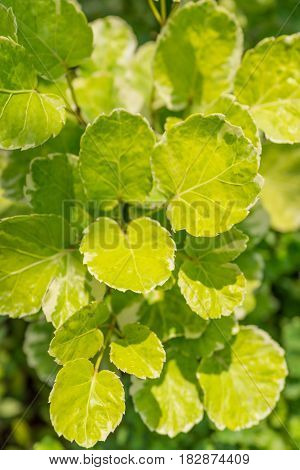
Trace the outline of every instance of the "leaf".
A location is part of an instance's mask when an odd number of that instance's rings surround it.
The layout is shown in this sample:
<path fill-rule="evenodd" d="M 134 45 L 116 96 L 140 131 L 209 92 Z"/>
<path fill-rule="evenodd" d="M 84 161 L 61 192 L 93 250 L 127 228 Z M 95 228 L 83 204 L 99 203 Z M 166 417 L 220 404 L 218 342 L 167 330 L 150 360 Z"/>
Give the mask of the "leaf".
<path fill-rule="evenodd" d="M 267 38 L 258 43 L 254 49 L 248 50 L 244 56 L 241 66 L 237 73 L 235 81 L 235 94 L 240 102 L 249 106 L 253 117 L 259 129 L 263 130 L 267 138 L 278 143 L 289 143 L 300 142 L 300 113 L 299 109 L 300 97 L 300 73 L 299 69 L 300 51 L 300 34 Z"/>
<path fill-rule="evenodd" d="M 117 110 L 108 116 L 102 115 L 87 129 L 82 138 L 80 156 L 80 169 L 83 181 L 88 197 L 93 200 L 99 201 L 101 208 L 106 209 L 114 208 L 120 200 L 131 203 L 142 202 L 150 191 L 152 186 L 152 180 L 150 164 L 150 157 L 155 141 L 155 136 L 146 120 L 139 115 L 134 115 L 122 110 Z"/>
<path fill-rule="evenodd" d="M 61 260 L 59 264 L 59 271 L 50 283 L 42 301 L 42 309 L 48 321 L 51 321 L 56 328 L 60 327 L 63 323 L 79 309 L 88 303 L 89 299 L 86 283 L 86 276 L 87 272 L 85 267 L 82 262 L 82 258 L 78 252 L 68 252 Z"/>
<path fill-rule="evenodd" d="M 79 152 L 79 144 L 82 132 L 81 128 L 74 122 L 70 120 L 67 120 L 65 125 L 59 135 L 55 138 L 49 140 L 42 145 L 25 151 L 17 150 L 12 151 L 8 158 L 8 162 L 1 175 L 1 186 L 5 191 L 4 193 L 7 198 L 14 200 L 22 200 L 24 197 L 24 188 L 27 174 L 29 173 L 30 163 L 35 157 L 47 157 L 49 154 L 61 152 L 77 155 Z"/>
<path fill-rule="evenodd" d="M 58 439 L 56 439 L 49 435 L 45 435 L 40 441 L 36 442 L 33 446 L 33 450 L 64 450 L 64 448 Z"/>
<path fill-rule="evenodd" d="M 225 348 L 210 358 L 204 359 L 199 367 L 198 378 L 204 393 L 204 407 L 211 421 L 221 430 L 227 428 L 235 431 L 253 426 L 266 417 L 275 406 L 284 385 L 284 380 L 287 373 L 283 350 L 264 331 L 252 326 L 242 327 L 235 337 L 230 347 Z"/>
<path fill-rule="evenodd" d="M 198 352 L 201 357 L 209 357 L 216 351 L 222 350 L 227 346 L 233 335 L 237 334 L 239 330 L 238 324 L 233 315 L 229 315 L 231 316 L 221 318 L 216 320 L 210 320 L 208 325 L 201 337 L 197 341 L 198 345 L 197 348 Z"/>
<path fill-rule="evenodd" d="M 205 114 L 208 115 L 209 114 L 220 113 L 224 115 L 226 120 L 235 126 L 241 127 L 245 135 L 259 151 L 260 154 L 261 150 L 261 144 L 258 130 L 254 121 L 251 115 L 248 107 L 239 103 L 234 96 L 230 95 L 223 95 L 205 108 Z"/>
<path fill-rule="evenodd" d="M 37 313 L 41 307 L 46 293 L 53 280 L 61 276 L 65 263 L 64 258 L 71 254 L 69 246 L 69 227 L 66 221 L 56 215 L 31 215 L 29 216 L 18 216 L 1 220 L 0 225 L 0 315 L 8 315 L 14 318 Z M 80 290 L 79 286 L 74 285 L 74 279 L 71 279 L 73 290 Z"/>
<path fill-rule="evenodd" d="M 299 340 L 300 324 L 300 317 L 294 317 L 287 323 L 285 323 L 282 330 L 283 344 L 286 351 L 288 369 L 290 378 L 300 379 L 300 368 L 299 364 L 300 350 Z"/>
<path fill-rule="evenodd" d="M 61 76 L 70 68 L 77 66 L 87 57 L 92 53 L 92 32 L 83 13 L 81 11 L 76 3 L 71 0 L 26 0 L 26 2 L 15 0 L 1 0 L 1 3 L 8 7 L 12 7 L 18 23 L 18 35 L 19 41 L 29 52 L 36 68 L 41 76 L 53 81 Z"/>
<path fill-rule="evenodd" d="M 14 40 L 15 41 L 17 41 L 17 26 L 16 19 L 11 8 L 4 8 L 6 7 L 0 4 L 0 36 L 8 37 Z"/>
<path fill-rule="evenodd" d="M 156 146 L 152 159 L 154 176 L 159 188 L 168 199 L 167 215 L 175 231 L 185 229 L 190 235 L 211 237 L 228 230 L 235 224 L 243 220 L 247 215 L 251 206 L 254 202 L 260 189 L 261 181 L 257 175 L 259 161 L 257 152 L 249 141 L 245 138 L 240 129 L 226 122 L 221 115 L 213 115 L 205 117 L 201 115 L 193 115 L 185 121 L 173 126 Z"/>
<path fill-rule="evenodd" d="M 103 344 L 103 334 L 99 327 L 109 318 L 109 312 L 106 304 L 100 304 L 95 302 L 84 307 L 74 314 L 55 332 L 55 336 L 50 345 L 49 354 L 54 357 L 59 364 L 64 364 L 75 359 L 85 358 L 88 359 L 94 356 L 100 349 Z"/>
<path fill-rule="evenodd" d="M 236 307 L 242 303 L 244 297 L 246 281 L 238 266 L 229 262 L 235 259 L 240 253 L 246 249 L 247 236 L 238 230 L 234 228 L 232 230 L 213 238 L 198 238 L 188 237 L 185 244 L 186 259 L 181 266 L 178 275 L 178 284 L 183 295 L 190 308 L 204 319 L 214 319 L 230 315 Z"/>
<path fill-rule="evenodd" d="M 160 226 L 158 222 L 145 217 L 136 219 L 129 224 L 125 233 L 121 229 L 117 222 L 106 217 L 101 217 L 87 228 L 79 250 L 84 256 L 84 262 L 87 266 L 90 273 L 100 282 L 104 282 L 111 287 L 122 291 L 131 290 L 138 293 L 145 293 L 166 282 L 174 268 L 174 261 L 175 245 L 168 231 Z"/>
<path fill-rule="evenodd" d="M 28 365 L 35 370 L 40 380 L 50 386 L 54 383 L 55 378 L 57 371 L 57 367 L 55 363 L 48 353 L 49 346 L 53 333 L 53 327 L 45 322 L 36 322 L 29 325 L 26 330 L 23 348 L 27 359 Z"/>
<path fill-rule="evenodd" d="M 264 273 L 264 260 L 261 254 L 257 252 L 247 250 L 246 252 L 242 253 L 236 261 L 239 267 L 243 273 L 246 279 L 246 287 L 245 296 L 242 304 L 235 309 L 235 313 L 236 317 L 240 320 L 244 318 L 249 312 L 253 311 L 256 305 L 256 294 L 257 290 L 261 285 L 263 279 Z"/>
<path fill-rule="evenodd" d="M 87 448 L 94 446 L 96 442 L 106 440 L 108 434 L 114 431 L 121 421 L 125 409 L 124 400 L 124 392 L 122 384 L 118 377 L 114 373 L 104 370 L 96 373 L 92 364 L 86 359 L 77 359 L 66 364 L 60 371 L 57 376 L 55 384 L 49 398 L 50 404 L 50 415 L 52 423 L 59 436 L 63 435 L 67 439 L 71 441 L 75 440 L 78 445 Z"/>
<path fill-rule="evenodd" d="M 113 340 L 110 345 L 110 360 L 117 368 L 129 374 L 132 374 L 141 379 L 150 378 L 154 379 L 160 376 L 165 360 L 165 351 L 158 337 L 146 326 L 136 323 L 125 325 L 123 332 L 124 338 Z"/>
<path fill-rule="evenodd" d="M 261 196 L 261 200 L 271 219 L 271 224 L 274 229 L 283 232 L 295 231 L 300 228 L 300 194 L 299 190 L 300 182 L 300 145 L 278 145 L 268 144 L 263 147 L 262 163 L 261 170 L 265 180 Z"/>
<path fill-rule="evenodd" d="M 164 342 L 170 339 L 182 336 L 189 338 L 197 338 L 202 335 L 203 332 L 207 326 L 207 322 L 198 317 L 188 306 L 179 291 L 178 287 L 174 287 L 174 288 L 163 293 L 162 300 L 161 300 L 150 305 L 146 300 L 140 308 L 138 314 L 139 321 L 147 326 L 156 333 L 159 338 Z"/>
<path fill-rule="evenodd" d="M 50 213 L 64 216 L 69 219 L 70 205 L 74 201 L 73 180 L 73 171 L 71 157 L 65 154 L 51 154 L 46 157 L 37 157 L 31 163 L 30 168 L 30 172 L 27 176 L 25 190 L 25 196 L 32 207 L 35 213 Z"/>
<path fill-rule="evenodd" d="M 197 361 L 192 357 L 188 357 L 179 353 L 174 352 L 169 355 L 161 376 L 157 379 L 144 381 L 132 378 L 132 385 L 130 389 L 130 393 L 133 399 L 135 409 L 140 415 L 142 419 L 149 429 L 163 435 L 167 435 L 172 438 L 181 432 L 187 433 L 193 426 L 202 420 L 203 414 L 203 406 L 200 400 L 197 385 L 196 375 Z"/>
<path fill-rule="evenodd" d="M 36 73 L 32 65 L 28 54 L 23 47 L 17 44 L 11 39 L 0 37 L 0 58 L 1 62 L 0 81 L 0 145 L 3 149 L 10 150 L 20 148 L 24 150 L 37 146 L 43 143 L 51 137 L 55 137 L 61 130 L 65 122 L 65 116 L 64 103 L 59 96 L 51 94 L 42 94 L 37 91 L 37 78 Z"/>
<path fill-rule="evenodd" d="M 191 3 L 177 10 L 168 21 L 159 38 L 154 63 L 154 79 L 157 90 L 169 109 L 180 110 L 192 105 L 199 107 L 215 100 L 224 92 L 229 91 L 236 70 L 239 64 L 242 50 L 242 33 L 234 19 L 229 13 L 212 2 L 207 0 L 195 4 Z"/>
<path fill-rule="evenodd" d="M 84 76 L 76 78 L 73 82 L 74 88 L 79 106 L 82 111 L 84 118 L 89 121 L 92 121 L 101 114 L 109 114 L 116 108 L 123 107 L 123 102 L 120 96 L 120 92 L 115 82 L 114 76 L 109 72 L 99 72 L 89 76 Z"/>
<path fill-rule="evenodd" d="M 91 23 L 94 39 L 94 45 L 93 52 L 90 58 L 85 61 L 82 67 L 84 73 L 90 73 L 102 71 L 112 71 L 117 68 L 128 65 L 128 62 L 132 57 L 137 45 L 137 41 L 131 27 L 122 18 L 111 16 L 97 19 Z"/>
<path fill-rule="evenodd" d="M 251 210 L 249 216 L 242 222 L 237 227 L 245 233 L 249 238 L 247 246 L 248 248 L 252 248 L 261 242 L 267 235 L 269 230 L 270 224 L 269 216 L 267 212 L 263 207 L 260 199 Z"/>

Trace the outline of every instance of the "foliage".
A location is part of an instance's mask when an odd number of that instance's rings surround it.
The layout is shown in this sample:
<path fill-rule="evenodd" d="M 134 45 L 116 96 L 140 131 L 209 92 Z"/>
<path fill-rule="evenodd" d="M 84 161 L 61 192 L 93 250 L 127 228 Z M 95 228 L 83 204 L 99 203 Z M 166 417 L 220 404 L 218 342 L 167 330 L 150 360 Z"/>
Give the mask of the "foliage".
<path fill-rule="evenodd" d="M 74 0 L 0 0 L 0 56 L 2 60 L 0 98 L 1 197 L 0 202 L 0 415 L 4 446 L 41 449 L 95 448 L 198 448 L 296 448 L 299 441 L 299 414 L 295 412 L 300 399 L 298 332 L 299 280 L 295 277 L 300 261 L 299 219 L 300 138 L 299 91 L 299 34 L 292 28 L 290 35 L 266 38 L 243 53 L 243 30 L 249 44 L 252 18 L 263 10 L 261 4 L 248 11 L 247 3 L 210 0 L 150 3 L 154 19 L 146 2 L 130 17 L 130 1 L 124 6 L 124 19 L 113 15 L 123 2 L 110 2 L 110 11 L 90 14 L 91 24 Z M 44 383 L 37 396 L 38 405 L 22 418 L 24 403 L 39 389 L 38 380 Z M 139 11 L 145 11 L 143 26 L 137 27 Z M 29 424 L 30 419 L 41 422 L 36 433 Z M 128 445 L 129 429 L 135 440 Z M 92 8 L 93 1 L 82 6 Z M 51 391 L 47 408 L 48 386 Z"/>

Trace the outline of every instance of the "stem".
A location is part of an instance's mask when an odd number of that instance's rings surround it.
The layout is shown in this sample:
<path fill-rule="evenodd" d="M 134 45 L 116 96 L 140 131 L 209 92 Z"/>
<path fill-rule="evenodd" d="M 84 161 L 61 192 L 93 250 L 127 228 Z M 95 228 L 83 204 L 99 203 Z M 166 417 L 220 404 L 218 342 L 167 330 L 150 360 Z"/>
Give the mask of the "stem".
<path fill-rule="evenodd" d="M 160 0 L 161 11 L 161 15 L 162 25 L 164 25 L 166 21 L 167 17 L 167 13 L 166 0 Z"/>
<path fill-rule="evenodd" d="M 115 315 L 111 323 L 108 328 L 108 331 L 106 335 L 104 343 L 101 349 L 95 365 L 95 372 L 96 374 L 99 370 L 104 353 L 109 343 L 113 332 L 115 328 L 117 319 Z"/>
<path fill-rule="evenodd" d="M 70 72 L 67 72 L 66 77 L 67 82 L 70 90 L 73 102 L 75 106 L 75 109 L 74 114 L 76 117 L 79 123 L 80 124 L 86 126 L 87 124 L 82 115 L 80 106 L 79 106 L 76 95 L 73 85 L 72 80 L 72 76 L 71 78 Z"/>
<path fill-rule="evenodd" d="M 154 3 L 153 0 L 148 0 L 148 3 L 151 10 L 154 16 L 160 25 L 162 25 L 163 24 L 161 16 Z"/>

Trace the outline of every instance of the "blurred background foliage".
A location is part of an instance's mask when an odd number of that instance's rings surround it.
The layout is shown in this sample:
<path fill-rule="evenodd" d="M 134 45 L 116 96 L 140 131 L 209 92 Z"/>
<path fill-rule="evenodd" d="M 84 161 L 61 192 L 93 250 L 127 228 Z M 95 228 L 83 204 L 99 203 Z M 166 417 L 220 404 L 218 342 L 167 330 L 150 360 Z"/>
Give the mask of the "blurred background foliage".
<path fill-rule="evenodd" d="M 270 333 L 286 350 L 289 372 L 286 386 L 276 409 L 264 422 L 250 429 L 238 432 L 218 431 L 205 419 L 188 434 L 181 434 L 173 439 L 150 432 L 133 409 L 131 398 L 127 398 L 127 410 L 124 420 L 115 433 L 109 437 L 105 443 L 95 446 L 100 449 L 297 449 L 300 445 L 300 283 L 299 275 L 300 259 L 300 232 L 280 233 L 270 229 L 268 215 L 259 204 L 241 227 L 250 237 L 251 249 L 246 258 L 240 260 L 246 273 L 249 287 L 246 302 L 239 313 L 242 324 L 256 324 Z M 46 352 L 52 330 L 39 327 L 39 323 L 0 318 L 0 442 L 3 449 L 71 449 L 77 447 L 56 436 L 49 421 L 48 397 L 50 384 L 56 372 L 54 364 Z M 236 14 L 244 30 L 246 48 L 253 46 L 264 37 L 281 34 L 289 34 L 300 31 L 300 2 L 295 0 L 219 0 L 221 4 Z M 119 15 L 131 24 L 141 44 L 156 37 L 158 28 L 145 0 L 79 0 L 89 20 L 108 15 Z M 4 200 L 1 206 L 2 215 L 12 215 Z M 47 378 L 48 384 L 43 382 Z"/>

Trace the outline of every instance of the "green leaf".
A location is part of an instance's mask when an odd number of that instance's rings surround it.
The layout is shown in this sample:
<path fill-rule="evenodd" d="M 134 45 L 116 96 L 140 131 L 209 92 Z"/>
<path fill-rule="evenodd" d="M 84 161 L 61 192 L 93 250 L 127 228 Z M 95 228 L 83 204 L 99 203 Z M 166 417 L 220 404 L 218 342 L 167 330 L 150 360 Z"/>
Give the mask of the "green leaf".
<path fill-rule="evenodd" d="M 14 40 L 15 41 L 17 41 L 17 26 L 16 19 L 13 12 L 11 8 L 6 8 L 2 5 L 0 3 L 0 36 L 8 37 Z"/>
<path fill-rule="evenodd" d="M 216 320 L 210 320 L 209 324 L 202 335 L 197 342 L 198 343 L 197 348 L 198 352 L 201 357 L 207 357 L 211 356 L 215 352 L 224 349 L 227 345 L 231 339 L 233 335 L 237 334 L 239 330 L 238 324 L 233 315 L 229 315 L 231 316 L 221 318 Z"/>
<path fill-rule="evenodd" d="M 45 322 L 35 322 L 27 326 L 23 348 L 26 356 L 28 365 L 35 370 L 40 380 L 51 386 L 54 382 L 57 371 L 57 367 L 55 363 L 48 353 L 49 345 L 54 331 L 52 325 L 48 324 Z"/>
<path fill-rule="evenodd" d="M 204 319 L 217 318 L 230 315 L 236 307 L 242 303 L 245 291 L 245 279 L 237 265 L 231 263 L 240 253 L 246 249 L 246 244 L 248 237 L 238 230 L 234 228 L 232 230 L 213 238 L 198 238 L 188 237 L 185 244 L 186 259 L 180 268 L 178 276 L 178 284 L 183 295 L 190 308 Z"/>
<path fill-rule="evenodd" d="M 276 230 L 283 232 L 295 231 L 300 228 L 300 194 L 299 190 L 300 184 L 300 145 L 278 145 L 268 144 L 263 147 L 262 163 L 261 170 L 265 180 L 261 196 L 262 204 L 270 215 L 272 227 Z"/>
<path fill-rule="evenodd" d="M 284 324 L 282 332 L 283 342 L 284 347 L 286 351 L 289 374 L 290 378 L 300 379 L 300 360 L 299 362 L 300 354 L 300 346 L 299 342 L 300 326 L 300 317 L 295 317 L 288 321 L 290 322 Z"/>
<path fill-rule="evenodd" d="M 30 168 L 30 172 L 27 176 L 26 182 L 26 186 L 24 190 L 26 198 L 32 207 L 35 213 L 44 213 L 55 214 L 64 216 L 68 219 L 70 215 L 70 205 L 74 202 L 73 177 L 73 170 L 74 164 L 72 161 L 72 157 L 65 154 L 52 154 L 46 157 L 39 157 L 34 159 L 31 163 Z"/>
<path fill-rule="evenodd" d="M 150 157 L 155 141 L 155 136 L 146 120 L 139 115 L 134 115 L 122 110 L 117 110 L 108 116 L 102 115 L 88 128 L 82 138 L 80 156 L 80 168 L 83 181 L 87 194 L 90 199 L 98 201 L 103 209 L 113 208 L 119 201 L 134 203 L 144 201 L 152 186 L 152 180 L 150 164 Z"/>
<path fill-rule="evenodd" d="M 54 387 L 50 395 L 50 415 L 52 423 L 59 436 L 63 435 L 67 439 L 71 441 L 75 440 L 78 445 L 88 448 L 94 446 L 96 442 L 106 440 L 108 434 L 114 431 L 121 421 L 125 409 L 124 398 L 124 392 L 122 384 L 118 377 L 114 373 L 104 370 L 96 373 L 93 366 L 87 359 L 77 359 L 66 364 L 58 374 L 56 380 Z"/>
<path fill-rule="evenodd" d="M 118 17 L 108 16 L 107 17 L 95 20 L 91 24 L 93 30 L 94 42 L 94 47 L 93 52 L 90 58 L 86 60 L 82 66 L 83 72 L 92 73 L 102 71 L 112 71 L 117 68 L 127 66 L 129 61 L 133 55 L 137 45 L 137 41 L 131 27 L 122 19 Z"/>
<path fill-rule="evenodd" d="M 58 439 L 56 439 L 49 435 L 45 435 L 42 439 L 34 444 L 33 449 L 34 450 L 64 450 L 64 446 L 60 443 Z"/>
<path fill-rule="evenodd" d="M 89 76 L 84 76 L 76 78 L 73 82 L 74 89 L 76 94 L 77 100 L 84 118 L 89 121 L 92 121 L 101 114 L 108 114 L 118 107 L 123 107 L 124 104 L 121 98 L 119 90 L 115 82 L 114 76 L 109 72 L 99 72 Z"/>
<path fill-rule="evenodd" d="M 30 162 L 37 157 L 46 157 L 50 154 L 59 152 L 77 155 L 79 152 L 79 144 L 82 133 L 81 128 L 74 122 L 70 120 L 67 120 L 65 125 L 59 135 L 55 138 L 49 140 L 41 146 L 30 149 L 25 151 L 17 150 L 11 152 L 8 158 L 8 161 L 1 175 L 1 186 L 5 191 L 4 193 L 7 198 L 14 200 L 22 200 L 24 197 L 24 188 L 26 181 L 26 177 L 30 169 Z"/>
<path fill-rule="evenodd" d="M 31 56 L 33 62 L 40 75 L 50 80 L 55 80 L 64 74 L 68 68 L 77 66 L 87 57 L 92 53 L 92 32 L 83 13 L 79 9 L 78 4 L 70 0 L 28 0 L 25 2 L 17 0 L 1 0 L 1 3 L 8 7 L 12 7 L 18 23 L 18 36 L 20 44 L 27 48 Z"/>
<path fill-rule="evenodd" d="M 246 279 L 246 290 L 244 299 L 242 304 L 235 309 L 236 317 L 240 320 L 244 318 L 249 312 L 253 311 L 256 305 L 256 291 L 261 285 L 263 279 L 264 273 L 264 260 L 261 254 L 257 252 L 247 250 L 246 252 L 242 253 L 240 257 L 236 260 L 237 264 L 243 273 Z"/>
<path fill-rule="evenodd" d="M 0 314 L 16 317 L 37 313 L 40 309 L 49 286 L 53 291 L 55 281 L 63 276 L 67 258 L 73 255 L 69 247 L 69 227 L 66 221 L 56 215 L 32 215 L 28 216 L 18 216 L 1 220 L 0 226 Z M 72 284 L 71 290 L 80 292 L 80 286 L 74 283 L 74 278 L 69 279 Z M 55 301 L 51 307 L 56 308 Z"/>
<path fill-rule="evenodd" d="M 176 11 L 170 18 L 159 39 L 154 64 L 154 78 L 157 90 L 169 109 L 180 110 L 192 105 L 198 107 L 213 101 L 223 93 L 230 90 L 235 72 L 239 64 L 242 50 L 242 33 L 234 19 L 229 13 L 211 1 L 207 0 L 195 4 L 191 3 Z"/>
<path fill-rule="evenodd" d="M 174 261 L 175 245 L 168 231 L 160 226 L 158 222 L 145 217 L 136 219 L 129 224 L 125 233 L 121 229 L 117 222 L 106 217 L 102 217 L 88 227 L 85 232 L 80 249 L 84 256 L 84 262 L 91 274 L 95 276 L 98 281 L 104 282 L 111 287 L 122 291 L 131 290 L 138 293 L 145 293 L 166 282 L 174 268 Z"/>
<path fill-rule="evenodd" d="M 89 300 L 89 296 L 86 284 L 86 276 L 87 272 L 85 267 L 82 262 L 82 258 L 78 252 L 71 251 L 65 254 L 61 260 L 58 267 L 58 271 L 50 283 L 42 301 L 42 309 L 48 321 L 51 321 L 56 328 L 60 327 L 63 323 L 79 309 L 83 306 L 87 304 Z"/>
<path fill-rule="evenodd" d="M 154 379 L 160 376 L 165 360 L 165 351 L 158 337 L 146 326 L 137 323 L 125 325 L 122 333 L 124 337 L 112 341 L 110 345 L 110 359 L 117 368 L 129 374 L 132 374 L 141 379 L 150 378 Z"/>
<path fill-rule="evenodd" d="M 254 121 L 251 115 L 248 107 L 239 103 L 234 96 L 230 95 L 223 95 L 205 108 L 205 115 L 219 113 L 224 115 L 226 120 L 231 123 L 231 124 L 242 128 L 244 134 L 261 153 L 261 144 L 258 130 Z"/>
<path fill-rule="evenodd" d="M 59 96 L 51 94 L 42 94 L 37 91 L 37 75 L 31 63 L 30 57 L 24 48 L 8 38 L 0 37 L 0 58 L 1 62 L 0 81 L 0 145 L 3 149 L 10 150 L 20 148 L 24 150 L 40 145 L 51 137 L 55 137 L 61 130 L 65 122 L 65 117 L 64 102 Z"/>
<path fill-rule="evenodd" d="M 210 358 L 204 359 L 199 368 L 198 375 L 199 381 L 204 393 L 204 407 L 211 421 L 221 430 L 225 428 L 235 431 L 253 426 L 266 417 L 276 405 L 281 391 L 284 385 L 284 380 L 287 373 L 283 350 L 271 339 L 267 333 L 252 326 L 242 327 L 230 346 L 216 353 Z"/>
<path fill-rule="evenodd" d="M 172 438 L 181 432 L 187 433 L 193 426 L 202 420 L 203 414 L 203 406 L 200 400 L 196 377 L 197 361 L 192 357 L 188 357 L 177 352 L 173 352 L 169 356 L 159 379 L 149 380 L 144 381 L 133 378 L 130 392 L 133 398 L 134 406 L 144 422 L 151 431 L 155 430 L 158 434 L 167 435 Z"/>
<path fill-rule="evenodd" d="M 264 39 L 253 49 L 247 51 L 243 59 L 242 64 L 236 75 L 235 84 L 235 94 L 240 102 L 249 106 L 253 117 L 259 129 L 263 130 L 267 138 L 278 143 L 289 143 L 300 142 L 300 113 L 299 109 L 300 97 L 300 73 L 299 69 L 300 51 L 300 33 L 289 36 L 283 36 Z"/>
<path fill-rule="evenodd" d="M 98 328 L 109 318 L 109 312 L 106 304 L 100 304 L 95 302 L 84 307 L 74 314 L 55 332 L 55 336 L 51 342 L 49 352 L 50 355 L 56 358 L 56 362 L 60 364 L 64 364 L 69 361 L 76 359 L 84 358 L 88 359 L 94 356 L 100 349 L 103 344 L 103 334 Z"/>
<path fill-rule="evenodd" d="M 221 115 L 213 115 L 205 117 L 201 115 L 193 115 L 183 122 L 173 126 L 164 136 L 155 149 L 153 156 L 153 167 L 155 178 L 160 189 L 168 199 L 167 215 L 175 231 L 185 229 L 190 235 L 211 237 L 228 230 L 235 224 L 243 220 L 247 215 L 251 206 L 254 202 L 260 189 L 261 181 L 257 174 L 259 162 L 257 150 L 253 146 L 244 136 L 240 129 L 226 122 Z"/>
<path fill-rule="evenodd" d="M 159 338 L 164 342 L 177 337 L 184 336 L 187 338 L 199 338 L 207 326 L 207 322 L 203 320 L 193 312 L 188 306 L 179 291 L 178 287 L 175 287 L 168 291 L 162 292 L 162 300 L 161 300 L 150 305 L 146 300 L 140 308 L 138 314 L 139 321 L 147 326 L 156 333 Z"/>

